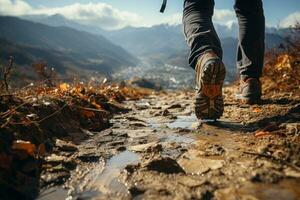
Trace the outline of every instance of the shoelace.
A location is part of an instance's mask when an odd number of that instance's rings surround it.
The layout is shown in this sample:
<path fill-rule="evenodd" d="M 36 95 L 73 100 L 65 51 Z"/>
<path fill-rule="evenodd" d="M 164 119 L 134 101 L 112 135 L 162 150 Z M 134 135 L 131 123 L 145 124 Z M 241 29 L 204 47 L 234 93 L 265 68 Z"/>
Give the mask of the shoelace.
<path fill-rule="evenodd" d="M 160 11 L 162 13 L 165 11 L 167 3 L 167 0 L 163 0 L 163 1 Z"/>

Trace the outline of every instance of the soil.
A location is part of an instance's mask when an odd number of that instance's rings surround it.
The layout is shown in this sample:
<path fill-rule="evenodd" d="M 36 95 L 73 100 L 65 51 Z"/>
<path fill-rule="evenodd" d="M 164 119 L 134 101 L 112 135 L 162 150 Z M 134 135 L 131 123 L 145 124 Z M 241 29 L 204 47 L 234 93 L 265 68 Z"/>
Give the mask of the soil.
<path fill-rule="evenodd" d="M 42 188 L 38 199 L 42 200 L 61 199 L 185 199 L 220 199 L 224 200 L 253 199 L 267 200 L 272 199 L 286 199 L 293 200 L 300 199 L 300 100 L 299 96 L 292 96 L 287 93 L 281 93 L 264 96 L 263 102 L 259 105 L 243 105 L 233 99 L 235 87 L 227 87 L 225 91 L 225 114 L 218 122 L 199 122 L 193 114 L 193 92 L 185 91 L 167 92 L 149 96 L 140 100 L 127 101 L 126 106 L 130 111 L 126 113 L 115 115 L 110 121 L 111 127 L 99 132 L 88 132 L 89 138 L 78 145 L 57 140 L 55 146 L 56 150 L 48 158 L 41 176 Z"/>

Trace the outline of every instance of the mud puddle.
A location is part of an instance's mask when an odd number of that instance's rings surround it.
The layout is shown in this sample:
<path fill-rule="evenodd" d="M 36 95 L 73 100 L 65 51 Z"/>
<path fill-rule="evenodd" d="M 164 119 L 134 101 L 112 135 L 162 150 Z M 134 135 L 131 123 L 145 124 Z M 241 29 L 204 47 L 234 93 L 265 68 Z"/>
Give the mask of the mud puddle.
<path fill-rule="evenodd" d="M 85 192 L 78 194 L 76 198 L 85 199 L 90 199 L 99 198 L 104 195 L 118 195 L 122 194 L 124 197 L 128 192 L 126 187 L 119 179 L 120 174 L 126 166 L 131 164 L 135 164 L 139 162 L 139 155 L 130 151 L 125 151 L 116 155 L 109 159 L 103 171 L 99 173 L 98 169 L 95 169 L 87 175 L 92 178 L 85 190 Z"/>
<path fill-rule="evenodd" d="M 41 192 L 38 200 L 46 200 L 69 199 L 98 199 L 106 196 L 107 195 L 119 195 L 126 196 L 128 193 L 126 186 L 119 180 L 119 176 L 126 166 L 131 164 L 135 164 L 139 162 L 139 155 L 130 151 L 124 151 L 114 156 L 107 161 L 105 168 L 101 167 L 94 167 L 94 169 L 86 175 L 86 176 L 77 186 L 73 186 L 73 193 L 61 187 L 51 188 Z M 79 192 L 83 190 L 85 192 Z"/>

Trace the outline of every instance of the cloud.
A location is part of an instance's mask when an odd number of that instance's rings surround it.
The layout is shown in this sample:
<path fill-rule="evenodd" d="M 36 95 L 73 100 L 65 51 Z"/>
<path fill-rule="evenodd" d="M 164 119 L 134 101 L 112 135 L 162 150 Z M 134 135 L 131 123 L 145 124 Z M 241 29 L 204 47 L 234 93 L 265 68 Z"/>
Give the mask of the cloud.
<path fill-rule="evenodd" d="M 101 28 L 108 29 L 117 29 L 122 28 L 126 26 L 150 26 L 164 23 L 172 25 L 180 24 L 182 21 L 182 13 L 176 13 L 172 15 L 164 15 L 160 18 L 159 22 L 149 20 L 149 19 L 146 20 L 141 16 L 135 13 L 125 11 L 115 8 L 108 4 L 104 3 L 76 3 L 59 7 L 34 7 L 29 4 L 24 0 L 0 0 L 0 15 L 10 15 L 14 16 L 29 15 L 50 15 L 59 14 L 63 16 L 68 19 L 73 20 L 81 24 L 97 26 Z M 215 23 L 226 25 L 230 26 L 236 19 L 233 11 L 224 9 L 215 9 L 215 13 L 213 19 Z"/>
<path fill-rule="evenodd" d="M 0 0 L 0 14 L 3 15 L 23 15 L 28 13 L 32 11 L 32 7 L 27 3 L 21 0 L 13 0 L 15 1 L 7 0 Z"/>
<path fill-rule="evenodd" d="M 289 15 L 281 21 L 280 20 L 279 27 L 284 28 L 288 28 L 286 27 L 294 26 L 298 21 L 300 24 L 300 12 L 297 12 L 293 13 Z"/>
<path fill-rule="evenodd" d="M 182 23 L 182 13 L 176 13 L 176 14 L 165 16 L 160 22 L 160 23 L 173 25 L 177 25 Z"/>
<path fill-rule="evenodd" d="M 237 22 L 234 11 L 229 10 L 225 9 L 215 9 L 213 19 L 214 23 L 225 25 L 229 27 L 234 23 L 236 23 Z M 182 23 L 182 13 L 178 13 L 168 16 L 166 16 L 162 21 L 162 23 L 171 25 L 178 24 Z"/>
<path fill-rule="evenodd" d="M 213 19 L 214 23 L 218 24 L 225 25 L 229 28 L 231 28 L 233 24 L 237 23 L 237 19 L 234 11 L 226 9 L 215 9 Z"/>
<path fill-rule="evenodd" d="M 102 3 L 88 3 L 84 4 L 76 3 L 60 7 L 55 7 L 47 8 L 49 7 L 39 8 L 35 8 L 31 6 L 23 0 L 0 0 L 0 15 L 10 15 L 14 16 L 27 15 L 37 15 L 41 14 L 46 15 L 50 15 L 59 14 L 67 18 L 67 19 L 74 20 L 82 24 L 98 26 L 102 28 L 111 29 L 116 29 L 124 27 L 129 25 L 134 26 L 141 26 L 143 22 L 142 17 L 134 13 L 129 12 L 120 10 L 115 8 L 108 4 Z"/>
<path fill-rule="evenodd" d="M 103 3 L 89 3 L 85 4 L 75 3 L 67 6 L 52 8 L 44 8 L 35 10 L 32 14 L 48 14 L 46 15 L 60 14 L 69 19 L 74 20 L 80 23 L 88 25 L 94 25 L 98 26 L 102 28 L 111 29 L 116 29 L 121 28 L 125 26 L 143 23 L 141 17 L 136 14 L 114 8 L 110 5 Z"/>

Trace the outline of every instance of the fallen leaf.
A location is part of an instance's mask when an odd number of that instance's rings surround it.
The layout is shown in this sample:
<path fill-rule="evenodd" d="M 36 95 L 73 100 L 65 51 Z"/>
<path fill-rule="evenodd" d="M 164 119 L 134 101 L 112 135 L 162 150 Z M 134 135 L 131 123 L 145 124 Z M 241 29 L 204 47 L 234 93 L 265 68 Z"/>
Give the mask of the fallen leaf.
<path fill-rule="evenodd" d="M 28 155 L 33 156 L 35 152 L 36 148 L 35 145 L 27 141 L 17 140 L 16 142 L 15 140 L 12 146 L 13 151 L 14 150 L 21 151 L 25 151 Z"/>
<path fill-rule="evenodd" d="M 255 133 L 255 137 L 262 137 L 265 136 L 270 135 L 272 134 L 268 131 L 257 131 L 259 132 Z"/>
<path fill-rule="evenodd" d="M 263 111 L 261 110 L 263 109 L 257 107 L 253 108 L 253 110 L 254 113 L 259 113 Z"/>
<path fill-rule="evenodd" d="M 94 101 L 90 103 L 98 109 L 102 109 L 102 106 L 98 104 Z"/>
<path fill-rule="evenodd" d="M 69 90 L 70 86 L 70 85 L 66 83 L 63 83 L 59 85 L 59 87 L 62 92 L 65 92 Z"/>
<path fill-rule="evenodd" d="M 95 113 L 92 111 L 82 109 L 80 112 L 81 114 L 82 115 L 87 118 L 90 118 L 95 117 Z"/>

